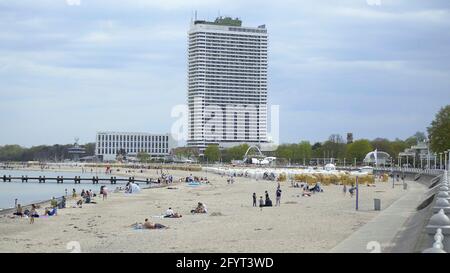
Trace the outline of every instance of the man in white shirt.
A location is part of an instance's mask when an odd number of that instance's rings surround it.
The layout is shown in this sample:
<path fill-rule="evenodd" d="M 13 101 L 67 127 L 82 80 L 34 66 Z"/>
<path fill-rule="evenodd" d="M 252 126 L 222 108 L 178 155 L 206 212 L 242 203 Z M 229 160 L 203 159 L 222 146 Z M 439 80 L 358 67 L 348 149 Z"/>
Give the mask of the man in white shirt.
<path fill-rule="evenodd" d="M 166 211 L 165 216 L 166 217 L 172 217 L 174 215 L 174 211 L 170 208 Z"/>

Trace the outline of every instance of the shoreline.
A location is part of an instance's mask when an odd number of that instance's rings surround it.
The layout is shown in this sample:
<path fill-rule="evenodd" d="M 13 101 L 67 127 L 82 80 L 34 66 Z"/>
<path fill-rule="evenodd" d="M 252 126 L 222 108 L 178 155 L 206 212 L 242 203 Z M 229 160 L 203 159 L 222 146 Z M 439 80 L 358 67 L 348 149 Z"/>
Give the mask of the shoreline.
<path fill-rule="evenodd" d="M 0 170 L 19 171 L 34 172 L 36 171 L 62 173 L 80 173 L 80 169 L 83 167 L 75 167 L 73 168 L 69 168 L 50 170 L 45 170 L 31 168 L 9 169 L 0 169 Z M 41 206 L 49 205 L 52 199 L 37 200 L 36 202 L 21 204 L 23 209 L 30 209 L 33 204 Z M 150 178 L 141 173 L 131 175 L 126 172 L 114 172 L 110 174 L 118 175 L 120 179 L 121 178 L 127 178 L 131 177 L 140 178 Z M 149 184 L 138 183 L 142 190 L 171 186 L 169 185 L 163 183 L 159 184 L 154 182 Z M 0 216 L 2 216 L 15 213 L 16 207 L 10 207 L 8 208 L 0 208 Z M 72 199 L 72 195 L 67 195 L 66 200 L 68 201 Z M 97 175 L 98 172 L 81 172 L 84 173 L 89 173 Z M 101 172 L 102 175 L 109 175 L 105 172 Z M 125 185 L 126 183 L 120 184 L 114 184 L 114 186 L 119 185 Z M 101 183 L 99 184 L 112 185 L 107 183 Z M 59 201 L 62 198 L 58 196 L 57 200 Z M 175 181 L 171 184 L 180 183 Z M 72 185 L 71 183 L 67 185 Z M 98 193 L 94 191 L 96 194 Z"/>

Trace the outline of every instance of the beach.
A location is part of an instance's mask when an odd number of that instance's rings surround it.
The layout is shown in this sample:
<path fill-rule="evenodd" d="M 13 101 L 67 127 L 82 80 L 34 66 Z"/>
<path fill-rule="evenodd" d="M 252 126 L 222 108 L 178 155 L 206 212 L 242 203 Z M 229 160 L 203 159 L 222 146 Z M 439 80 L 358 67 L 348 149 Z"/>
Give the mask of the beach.
<path fill-rule="evenodd" d="M 399 184 L 393 188 L 390 182 L 377 182 L 375 187 L 360 186 L 359 195 L 359 210 L 355 211 L 355 196 L 343 195 L 342 186 L 337 185 L 323 186 L 324 192 L 314 194 L 310 197 L 301 197 L 301 189 L 291 187 L 290 182 L 281 182 L 282 195 L 280 207 L 252 207 L 252 195 L 254 191 L 259 198 L 267 190 L 274 204 L 277 181 L 258 181 L 243 177 L 236 177 L 234 184 L 227 184 L 227 177 L 204 172 L 192 172 L 170 170 L 170 174 L 177 178 L 189 176 L 207 177 L 211 183 L 193 187 L 180 182 L 169 185 L 172 189 L 166 187 L 142 190 L 139 194 L 110 193 L 107 200 L 95 199 L 98 204 L 86 204 L 81 208 L 70 208 L 76 200 L 69 200 L 66 209 L 58 210 L 58 216 L 37 219 L 32 226 L 25 217 L 12 219 L 5 215 L 0 216 L 0 252 L 70 252 L 66 245 L 70 242 L 79 242 L 82 252 L 326 252 L 330 250 L 380 213 L 374 210 L 374 198 L 380 198 L 382 211 L 407 192 Z M 168 229 L 152 230 L 136 230 L 130 226 L 137 222 L 143 222 L 146 217 L 152 222 L 160 223 L 169 227 Z M 174 219 L 155 217 L 163 214 L 169 207 L 182 214 L 182 218 Z M 196 208 L 197 202 L 204 202 L 208 210 L 208 214 L 191 214 L 190 210 Z M 150 174 L 155 178 L 157 170 L 149 170 Z M 135 177 L 148 175 L 136 173 Z M 125 174 L 123 170 L 115 175 Z"/>

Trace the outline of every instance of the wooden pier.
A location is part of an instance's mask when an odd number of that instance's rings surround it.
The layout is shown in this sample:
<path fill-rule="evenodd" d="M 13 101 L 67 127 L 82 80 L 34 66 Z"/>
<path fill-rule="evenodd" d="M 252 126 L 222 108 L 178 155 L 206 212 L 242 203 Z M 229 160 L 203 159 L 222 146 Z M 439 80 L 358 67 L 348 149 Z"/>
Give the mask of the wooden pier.
<path fill-rule="evenodd" d="M 134 177 L 124 178 L 119 178 L 112 176 L 109 178 L 99 178 L 98 176 L 94 176 L 91 178 L 83 178 L 79 176 L 71 177 L 58 176 L 56 177 L 48 177 L 44 176 L 32 177 L 25 176 L 23 175 L 19 177 L 15 177 L 3 175 L 0 179 L 0 181 L 7 182 L 19 182 L 26 183 L 34 181 L 40 183 L 45 183 L 49 181 L 56 181 L 57 184 L 67 182 L 72 182 L 75 184 L 81 184 L 81 182 L 92 182 L 92 184 L 99 184 L 99 182 L 108 182 L 111 184 L 117 184 L 117 182 L 121 182 L 126 183 L 131 182 L 136 183 L 136 182 L 149 184 L 152 183 L 159 183 L 151 178 L 139 179 L 135 179 Z"/>

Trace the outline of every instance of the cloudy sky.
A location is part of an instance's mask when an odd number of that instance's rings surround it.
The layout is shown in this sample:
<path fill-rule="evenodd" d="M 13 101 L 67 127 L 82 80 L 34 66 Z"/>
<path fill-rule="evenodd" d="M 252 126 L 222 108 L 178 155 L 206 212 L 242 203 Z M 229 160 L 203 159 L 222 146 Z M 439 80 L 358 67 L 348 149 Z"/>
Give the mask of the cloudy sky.
<path fill-rule="evenodd" d="M 308 1 L 172 0 L 117 0 L 0 0 L 0 145 L 17 144 L 28 146 L 42 144 L 71 143 L 76 135 L 82 143 L 94 141 L 96 132 L 100 130 L 131 131 L 163 133 L 169 132 L 175 119 L 170 116 L 173 105 L 186 103 L 187 85 L 187 32 L 195 9 L 199 19 L 213 20 L 217 15 L 240 17 L 246 27 L 266 24 L 269 34 L 269 103 L 280 105 L 280 142 L 296 142 L 300 140 L 321 141 L 333 133 L 353 132 L 356 138 L 405 138 L 419 131 L 424 131 L 440 107 L 450 103 L 450 0 L 334 0 Z"/>

